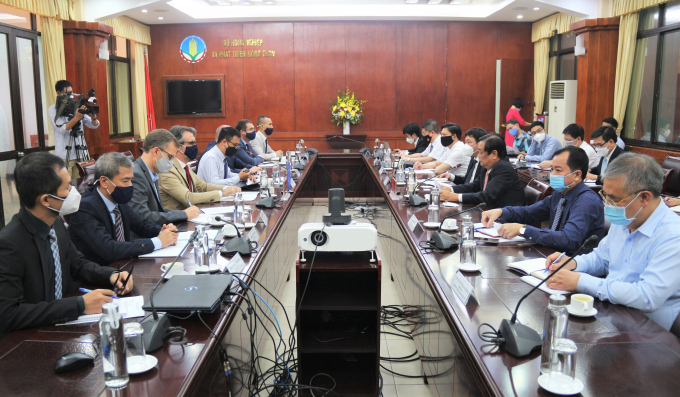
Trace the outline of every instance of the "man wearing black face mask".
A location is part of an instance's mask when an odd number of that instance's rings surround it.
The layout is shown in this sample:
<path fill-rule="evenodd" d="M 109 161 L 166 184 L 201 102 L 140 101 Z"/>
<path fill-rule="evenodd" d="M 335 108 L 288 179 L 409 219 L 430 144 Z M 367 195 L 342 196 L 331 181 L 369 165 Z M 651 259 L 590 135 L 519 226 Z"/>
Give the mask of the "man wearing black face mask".
<path fill-rule="evenodd" d="M 63 159 L 47 152 L 38 152 L 26 156 L 18 162 L 15 172 L 16 187 L 21 205 L 19 212 L 0 232 L 0 339 L 13 330 L 35 327 L 74 320 L 80 315 L 101 313 L 101 305 L 112 301 L 113 290 L 118 289 L 118 294 L 127 294 L 133 287 L 133 278 L 126 272 L 117 273 L 113 268 L 100 266 L 85 259 L 70 240 L 65 226 L 59 215 L 67 215 L 79 209 L 80 196 L 76 188 L 70 185 L 71 179 Z M 77 286 L 76 281 L 102 287 L 84 295 L 67 297 Z M 122 291 L 123 282 L 129 275 L 130 279 Z"/>
<path fill-rule="evenodd" d="M 255 139 L 257 131 L 253 125 L 252 121 L 245 119 L 238 121 L 235 129 L 240 132 L 241 138 L 240 143 L 234 156 L 229 156 L 228 160 L 231 168 L 236 169 L 248 168 L 258 165 L 264 161 L 263 158 L 257 155 L 252 148 L 250 142 Z"/>
<path fill-rule="evenodd" d="M 132 184 L 133 175 L 133 164 L 129 159 L 120 153 L 113 152 L 102 155 L 95 164 L 95 186 L 83 195 L 79 211 L 72 215 L 69 230 L 69 234 L 76 247 L 90 260 L 105 266 L 117 260 L 126 259 L 149 253 L 177 242 L 177 228 L 172 224 L 157 225 L 144 219 L 126 204 L 132 199 L 134 188 Z M 135 234 L 139 239 L 131 241 L 131 233 Z M 162 151 L 164 156 L 173 156 Z"/>
<path fill-rule="evenodd" d="M 282 155 L 282 151 L 274 151 L 268 144 L 268 139 L 273 133 L 273 124 L 271 118 L 268 116 L 259 116 L 257 120 L 257 132 L 255 138 L 250 143 L 253 149 L 253 151 L 265 160 L 271 160 Z"/>
<path fill-rule="evenodd" d="M 208 183 L 219 185 L 235 186 L 242 180 L 248 178 L 254 179 L 253 173 L 261 171 L 261 168 L 253 166 L 249 171 L 246 167 L 238 173 L 232 172 L 229 168 L 227 161 L 227 157 L 235 154 L 240 141 L 240 135 L 236 129 L 232 127 L 225 127 L 219 134 L 216 145 L 204 155 L 204 159 L 200 164 L 197 174 L 200 178 Z"/>

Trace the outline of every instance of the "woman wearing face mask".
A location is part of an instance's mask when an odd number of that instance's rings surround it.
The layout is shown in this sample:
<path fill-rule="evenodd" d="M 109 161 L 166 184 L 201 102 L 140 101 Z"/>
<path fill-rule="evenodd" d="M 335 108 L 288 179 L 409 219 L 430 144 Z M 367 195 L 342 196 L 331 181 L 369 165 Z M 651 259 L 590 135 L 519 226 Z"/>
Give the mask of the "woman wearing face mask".
<path fill-rule="evenodd" d="M 516 98 L 512 101 L 512 105 L 508 111 L 506 115 L 506 125 L 511 120 L 515 119 L 518 128 L 525 127 L 530 124 L 521 117 L 520 112 L 524 106 L 524 102 L 522 98 Z"/>
<path fill-rule="evenodd" d="M 430 138 L 422 135 L 421 128 L 418 124 L 414 123 L 410 123 L 405 126 L 403 130 L 403 134 L 406 138 L 406 143 L 414 148 L 410 149 L 404 149 L 406 150 L 395 149 L 394 152 L 398 155 L 402 155 L 404 152 L 410 155 L 418 153 L 422 153 L 428 146 L 430 142 Z"/>

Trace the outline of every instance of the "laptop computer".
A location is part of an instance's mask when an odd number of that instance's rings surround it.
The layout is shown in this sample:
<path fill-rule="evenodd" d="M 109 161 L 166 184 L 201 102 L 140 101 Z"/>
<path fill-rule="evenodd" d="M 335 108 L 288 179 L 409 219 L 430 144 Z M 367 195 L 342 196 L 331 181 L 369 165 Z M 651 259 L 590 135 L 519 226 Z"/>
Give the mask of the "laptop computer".
<path fill-rule="evenodd" d="M 205 312 L 212 312 L 218 308 L 223 294 L 228 290 L 231 285 L 233 280 L 232 275 L 182 275 L 174 276 L 163 285 L 154 295 L 154 304 L 156 311 L 163 312 L 190 312 L 194 311 Z M 151 311 L 151 306 L 149 300 L 144 304 L 143 309 L 147 311 Z"/>

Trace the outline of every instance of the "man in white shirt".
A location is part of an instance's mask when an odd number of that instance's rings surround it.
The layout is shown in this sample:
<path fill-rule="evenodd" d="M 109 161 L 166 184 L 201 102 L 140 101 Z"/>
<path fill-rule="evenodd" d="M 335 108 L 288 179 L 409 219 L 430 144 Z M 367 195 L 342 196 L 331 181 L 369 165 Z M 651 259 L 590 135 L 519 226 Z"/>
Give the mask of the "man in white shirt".
<path fill-rule="evenodd" d="M 616 119 L 612 117 L 608 117 L 603 120 L 602 126 L 606 126 L 611 127 L 616 131 L 618 130 L 619 123 Z M 617 135 L 617 138 L 616 145 L 623 149 L 625 148 L 625 144 L 623 140 Z"/>
<path fill-rule="evenodd" d="M 438 160 L 423 164 L 417 161 L 414 166 L 415 170 L 426 169 L 430 169 L 434 168 L 436 174 L 440 174 L 450 169 L 450 174 L 458 176 L 465 176 L 473 151 L 472 147 L 467 145 L 461 140 L 462 132 L 460 126 L 454 123 L 447 123 L 442 128 L 440 138 L 442 145 L 448 149 L 445 155 Z"/>
<path fill-rule="evenodd" d="M 569 125 L 564 129 L 563 133 L 565 141 L 565 146 L 575 146 L 584 150 L 589 159 L 588 169 L 592 169 L 598 166 L 600 158 L 591 145 L 584 141 L 584 131 L 583 127 L 574 123 Z M 547 169 L 552 167 L 552 160 L 547 160 L 540 163 L 540 167 Z"/>
<path fill-rule="evenodd" d="M 69 173 L 72 179 L 78 179 L 80 175 L 75 165 L 77 161 L 83 161 L 84 159 L 79 159 L 76 148 L 76 144 L 85 144 L 84 136 L 80 135 L 75 142 L 70 142 L 70 133 L 74 126 L 80 121 L 88 128 L 95 129 L 99 127 L 100 123 L 96 114 L 89 115 L 79 112 L 86 109 L 84 105 L 76 112 L 70 121 L 67 116 L 62 115 L 55 120 L 57 112 L 56 102 L 48 108 L 48 116 L 51 124 L 55 139 L 55 154 L 60 157 L 65 159 Z M 65 94 L 73 94 L 72 84 L 65 80 L 61 80 L 56 83 L 55 88 L 57 96 Z M 66 146 L 71 143 L 71 147 L 67 154 Z"/>
<path fill-rule="evenodd" d="M 404 150 L 402 157 L 405 161 L 420 161 L 421 163 L 425 163 L 437 160 L 445 154 L 446 148 L 441 143 L 440 132 L 438 124 L 435 120 L 427 120 L 422 126 L 422 134 L 431 138 L 431 142 L 427 149 L 421 153 L 411 154 L 410 155 Z"/>
<path fill-rule="evenodd" d="M 227 154 L 235 151 L 240 142 L 240 134 L 234 127 L 226 127 L 221 130 L 214 147 L 205 154 L 199 165 L 197 175 L 204 181 L 208 183 L 218 185 L 235 186 L 242 180 L 250 177 L 254 179 L 253 174 L 262 170 L 258 167 L 254 166 L 249 170 L 245 168 L 238 173 L 233 172 L 230 170 L 226 160 Z"/>
<path fill-rule="evenodd" d="M 274 151 L 268 144 L 268 139 L 267 137 L 274 133 L 272 119 L 268 116 L 264 115 L 257 118 L 257 130 L 256 137 L 250 143 L 255 153 L 256 153 L 265 160 L 271 160 L 282 155 L 282 151 Z"/>

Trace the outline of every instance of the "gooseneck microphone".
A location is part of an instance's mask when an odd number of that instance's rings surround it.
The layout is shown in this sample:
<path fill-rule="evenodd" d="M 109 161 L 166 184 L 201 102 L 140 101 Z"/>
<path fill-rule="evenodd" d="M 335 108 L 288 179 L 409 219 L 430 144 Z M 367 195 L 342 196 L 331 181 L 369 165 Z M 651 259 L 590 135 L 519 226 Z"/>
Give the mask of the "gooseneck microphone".
<path fill-rule="evenodd" d="M 164 339 L 168 332 L 170 325 L 170 321 L 168 316 L 159 317 L 154 305 L 153 299 L 154 295 L 162 280 L 165 278 L 176 262 L 183 254 L 189 245 L 194 242 L 198 235 L 198 231 L 194 231 L 191 235 L 188 242 L 167 268 L 154 287 L 151 291 L 149 301 L 152 311 L 152 317 L 141 323 L 144 330 L 143 340 L 146 352 L 152 352 L 162 347 L 164 343 Z"/>
<path fill-rule="evenodd" d="M 422 184 L 430 180 L 440 176 L 443 174 L 448 172 L 448 170 L 444 172 L 426 179 L 415 185 L 412 192 L 409 192 L 409 196 L 408 201 L 410 206 L 419 206 L 423 204 L 427 203 L 427 200 L 416 195 L 415 193 Z"/>
<path fill-rule="evenodd" d="M 233 254 L 238 252 L 242 255 L 251 255 L 251 245 L 248 239 L 241 234 L 238 228 L 235 223 L 227 220 L 219 216 L 215 216 L 215 220 L 224 222 L 231 225 L 235 228 L 238 236 L 233 238 L 229 241 L 221 248 L 220 252 L 226 254 Z"/>
<path fill-rule="evenodd" d="M 275 208 L 276 206 L 276 202 L 274 197 L 272 197 L 270 191 L 269 186 L 266 187 L 267 193 L 267 197 L 263 198 L 259 201 L 256 203 L 256 207 L 259 208 Z"/>
<path fill-rule="evenodd" d="M 516 323 L 517 313 L 522 301 L 547 281 L 551 277 L 566 266 L 569 263 L 579 254 L 595 245 L 599 240 L 599 236 L 593 235 L 588 238 L 570 259 L 563 264 L 550 274 L 521 298 L 517 304 L 513 314 L 510 320 L 502 320 L 499 331 L 499 334 L 504 338 L 505 350 L 512 355 L 518 357 L 524 357 L 528 355 L 533 351 L 542 347 L 542 338 L 535 330 L 522 324 Z"/>
<path fill-rule="evenodd" d="M 441 228 L 445 220 L 464 213 L 477 209 L 483 209 L 486 205 L 486 203 L 481 203 L 476 206 L 472 208 L 449 215 L 442 220 L 437 231 L 432 234 L 430 241 L 437 249 L 442 250 L 447 250 L 459 245 L 459 241 L 453 237 L 441 231 Z"/>

